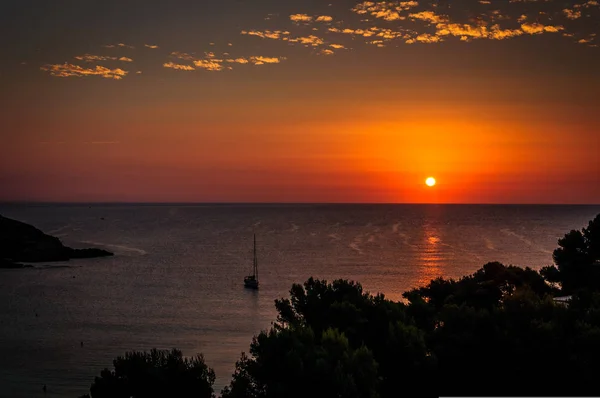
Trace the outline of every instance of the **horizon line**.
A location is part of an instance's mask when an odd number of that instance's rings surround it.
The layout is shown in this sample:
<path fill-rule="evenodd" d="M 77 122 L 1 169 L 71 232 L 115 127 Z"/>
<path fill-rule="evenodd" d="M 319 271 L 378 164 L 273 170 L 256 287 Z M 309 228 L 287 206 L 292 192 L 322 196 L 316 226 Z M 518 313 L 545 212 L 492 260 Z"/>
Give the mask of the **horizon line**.
<path fill-rule="evenodd" d="M 35 200 L 31 201 L 26 200 L 6 201 L 0 200 L 0 205 L 193 205 L 213 206 L 242 205 L 240 206 L 248 205 L 271 206 L 275 205 L 298 206 L 321 206 L 344 205 L 380 205 L 385 206 L 408 205 L 447 205 L 470 206 L 600 206 L 600 203 L 496 203 L 492 202 L 488 203 L 482 202 L 475 203 L 461 202 L 441 202 L 437 203 L 429 202 L 252 202 L 222 201 L 218 202 L 170 201 L 166 201 L 162 202 L 158 201 L 39 201 Z"/>

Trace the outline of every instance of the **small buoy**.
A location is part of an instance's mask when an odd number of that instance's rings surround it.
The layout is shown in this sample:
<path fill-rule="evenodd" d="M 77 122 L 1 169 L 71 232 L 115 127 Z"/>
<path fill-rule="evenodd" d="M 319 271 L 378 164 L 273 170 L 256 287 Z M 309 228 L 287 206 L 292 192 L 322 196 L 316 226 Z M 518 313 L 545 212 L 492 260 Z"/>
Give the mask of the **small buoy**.
<path fill-rule="evenodd" d="M 47 388 L 45 384 L 44 383 L 43 388 L 44 394 L 47 390 Z"/>
<path fill-rule="evenodd" d="M 83 341 L 81 341 L 80 344 L 81 347 L 83 347 Z"/>

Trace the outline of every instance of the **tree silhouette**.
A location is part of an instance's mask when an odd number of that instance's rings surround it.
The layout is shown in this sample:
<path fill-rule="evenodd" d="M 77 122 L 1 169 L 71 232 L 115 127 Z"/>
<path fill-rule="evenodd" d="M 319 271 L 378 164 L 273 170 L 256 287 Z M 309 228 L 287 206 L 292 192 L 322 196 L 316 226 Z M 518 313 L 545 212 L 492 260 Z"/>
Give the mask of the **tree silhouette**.
<path fill-rule="evenodd" d="M 90 389 L 91 397 L 96 398 L 157 398 L 161 397 L 200 398 L 214 398 L 213 386 L 215 379 L 214 371 L 207 366 L 201 354 L 189 359 L 183 357 L 181 351 L 174 349 L 170 351 L 153 349 L 149 352 L 127 352 L 124 357 L 119 357 L 113 361 L 114 370 L 104 369 L 101 373 L 100 377 L 96 377 Z"/>
<path fill-rule="evenodd" d="M 558 240 L 559 247 L 553 251 L 553 259 L 556 266 L 550 266 L 543 268 L 540 272 L 548 281 L 561 284 L 563 294 L 571 294 L 581 289 L 592 290 L 600 290 L 600 214 L 588 223 L 588 227 L 581 230 L 573 230 L 568 233 L 562 238 Z"/>

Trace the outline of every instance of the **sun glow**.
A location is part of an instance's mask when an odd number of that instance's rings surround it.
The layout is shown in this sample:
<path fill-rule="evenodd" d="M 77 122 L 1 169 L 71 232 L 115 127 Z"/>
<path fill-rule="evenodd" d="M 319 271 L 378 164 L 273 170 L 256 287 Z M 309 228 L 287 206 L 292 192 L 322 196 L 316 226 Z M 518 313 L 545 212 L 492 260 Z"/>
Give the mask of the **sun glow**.
<path fill-rule="evenodd" d="M 435 178 L 431 177 L 428 177 L 425 182 L 427 186 L 432 187 L 436 185 L 436 181 Z"/>

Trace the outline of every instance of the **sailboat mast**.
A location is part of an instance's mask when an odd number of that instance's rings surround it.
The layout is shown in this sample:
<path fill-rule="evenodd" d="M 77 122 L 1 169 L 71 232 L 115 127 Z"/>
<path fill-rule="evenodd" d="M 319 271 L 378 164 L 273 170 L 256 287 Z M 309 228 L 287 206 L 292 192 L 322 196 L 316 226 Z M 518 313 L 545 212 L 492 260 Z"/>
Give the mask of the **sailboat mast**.
<path fill-rule="evenodd" d="M 258 280 L 258 268 L 256 250 L 256 236 L 254 233 L 254 261 L 253 259 L 254 265 L 254 275 L 256 280 Z"/>

